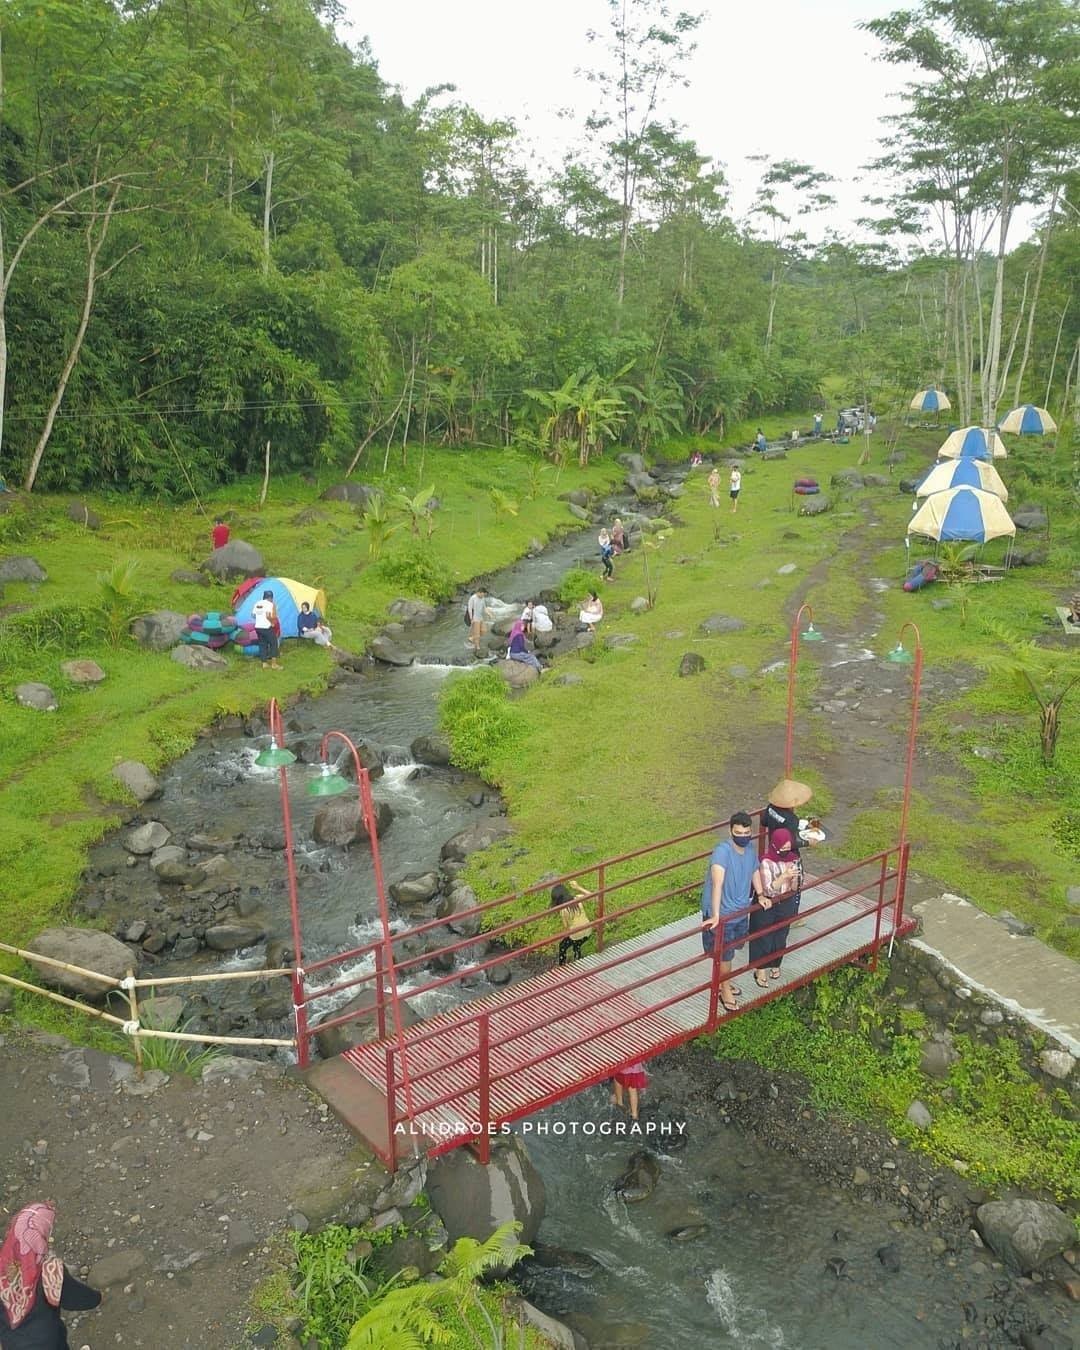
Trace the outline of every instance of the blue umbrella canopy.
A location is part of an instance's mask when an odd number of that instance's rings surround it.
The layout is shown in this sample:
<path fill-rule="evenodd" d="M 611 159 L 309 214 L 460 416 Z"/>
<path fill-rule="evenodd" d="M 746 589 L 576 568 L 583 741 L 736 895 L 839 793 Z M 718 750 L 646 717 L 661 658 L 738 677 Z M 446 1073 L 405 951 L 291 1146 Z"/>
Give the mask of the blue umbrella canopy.
<path fill-rule="evenodd" d="M 1009 411 L 999 424 L 999 430 L 1006 433 L 1026 435 L 1041 435 L 1056 432 L 1057 424 L 1047 410 L 1027 403 Z"/>
<path fill-rule="evenodd" d="M 937 453 L 940 459 L 952 459 L 960 457 L 972 457 L 977 459 L 1006 458 L 1008 451 L 997 432 L 988 432 L 976 425 L 952 431 Z"/>
<path fill-rule="evenodd" d="M 934 388 L 930 387 L 917 392 L 911 401 L 909 406 L 912 411 L 935 412 L 951 409 L 951 404 L 945 393 Z"/>
<path fill-rule="evenodd" d="M 907 532 L 940 541 L 962 541 L 982 543 L 1001 536 L 1014 536 L 1016 528 L 1001 499 L 989 492 L 973 487 L 955 487 L 929 495 L 909 521 Z"/>
<path fill-rule="evenodd" d="M 916 497 L 925 497 L 955 487 L 970 487 L 989 492 L 1003 500 L 1007 500 L 1008 492 L 997 471 L 989 461 L 971 456 L 963 456 L 941 462 L 933 466 L 916 486 Z"/>

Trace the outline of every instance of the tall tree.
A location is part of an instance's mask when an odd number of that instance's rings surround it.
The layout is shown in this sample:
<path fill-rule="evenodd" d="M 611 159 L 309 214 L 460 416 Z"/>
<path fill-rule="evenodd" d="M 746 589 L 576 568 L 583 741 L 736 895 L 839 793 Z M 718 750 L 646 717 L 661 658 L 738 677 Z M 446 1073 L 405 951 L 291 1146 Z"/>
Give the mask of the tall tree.
<path fill-rule="evenodd" d="M 607 62 L 585 72 L 587 79 L 597 87 L 601 102 L 586 120 L 587 131 L 602 142 L 605 166 L 620 206 L 615 300 L 620 310 L 625 299 L 627 255 L 640 186 L 655 173 L 654 141 L 663 104 L 675 86 L 686 83 L 683 71 L 695 48 L 691 38 L 704 16 L 683 11 L 673 13 L 665 0 L 608 0 L 609 20 L 606 35 L 592 30 L 587 35 L 591 43 L 604 42 Z"/>

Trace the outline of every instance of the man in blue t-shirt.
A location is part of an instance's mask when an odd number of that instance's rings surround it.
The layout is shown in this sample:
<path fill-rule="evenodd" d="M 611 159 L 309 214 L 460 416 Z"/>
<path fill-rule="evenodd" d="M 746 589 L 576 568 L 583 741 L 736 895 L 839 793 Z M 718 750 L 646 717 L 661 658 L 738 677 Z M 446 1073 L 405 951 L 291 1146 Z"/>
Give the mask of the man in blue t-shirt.
<path fill-rule="evenodd" d="M 712 852 L 701 898 L 703 951 L 710 956 L 714 951 L 716 930 L 723 920 L 722 937 L 723 947 L 719 959 L 720 996 L 724 1009 L 731 1013 L 738 1009 L 737 991 L 729 979 L 734 949 L 746 937 L 749 923 L 748 908 L 752 899 L 768 910 L 772 903 L 764 894 L 754 839 L 752 818 L 747 812 L 735 812 L 729 820 L 730 837 L 720 842 Z"/>

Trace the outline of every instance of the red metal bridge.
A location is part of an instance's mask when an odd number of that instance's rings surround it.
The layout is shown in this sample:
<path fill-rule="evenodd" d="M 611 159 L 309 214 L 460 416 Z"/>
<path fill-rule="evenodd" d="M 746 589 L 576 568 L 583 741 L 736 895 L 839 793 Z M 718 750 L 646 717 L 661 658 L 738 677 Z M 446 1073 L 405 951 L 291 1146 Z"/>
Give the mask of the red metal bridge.
<path fill-rule="evenodd" d="M 370 969 L 305 991 L 306 1003 L 364 988 L 371 990 L 371 1003 L 322 1022 L 323 1028 L 374 1015 L 379 1038 L 309 1068 L 308 1081 L 391 1169 L 418 1151 L 433 1155 L 470 1142 L 486 1162 L 491 1135 L 502 1126 L 610 1077 L 619 1067 L 688 1041 L 847 962 L 875 953 L 915 927 L 902 913 L 908 846 L 902 845 L 805 881 L 800 912 L 790 931 L 780 980 L 762 989 L 753 981 L 746 956 L 736 956 L 732 980 L 742 975 L 740 1008 L 727 1013 L 719 999 L 721 935 L 716 936 L 715 957 L 703 954 L 698 897 L 714 839 L 727 823 L 720 822 L 453 915 L 449 922 L 468 931 L 483 924 L 483 946 L 495 940 L 513 944 L 459 970 L 403 989 L 431 960 L 431 954 L 405 955 L 421 938 L 451 937 L 438 948 L 441 959 L 465 959 L 477 952 L 478 937 L 449 935 L 444 918 L 306 966 L 305 984 L 318 972 L 359 962 Z M 462 983 L 532 955 L 535 963 L 550 962 L 562 931 L 557 912 L 546 905 L 546 891 L 557 880 L 590 883 L 592 953 L 428 1017 L 419 1012 L 434 997 L 451 995 Z M 420 1018 L 405 1026 L 407 1006 Z"/>

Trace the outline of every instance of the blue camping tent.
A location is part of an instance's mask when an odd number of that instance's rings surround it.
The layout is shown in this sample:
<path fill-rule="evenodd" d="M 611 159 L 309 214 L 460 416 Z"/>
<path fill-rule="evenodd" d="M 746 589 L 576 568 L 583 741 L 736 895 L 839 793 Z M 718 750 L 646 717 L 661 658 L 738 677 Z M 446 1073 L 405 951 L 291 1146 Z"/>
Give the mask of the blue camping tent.
<path fill-rule="evenodd" d="M 287 578 L 268 577 L 256 581 L 239 602 L 235 604 L 234 611 L 238 624 L 251 623 L 254 605 L 267 589 L 272 592 L 281 628 L 281 639 L 297 637 L 297 620 L 302 602 L 307 601 L 315 611 L 325 618 L 327 604 L 325 592 Z"/>

